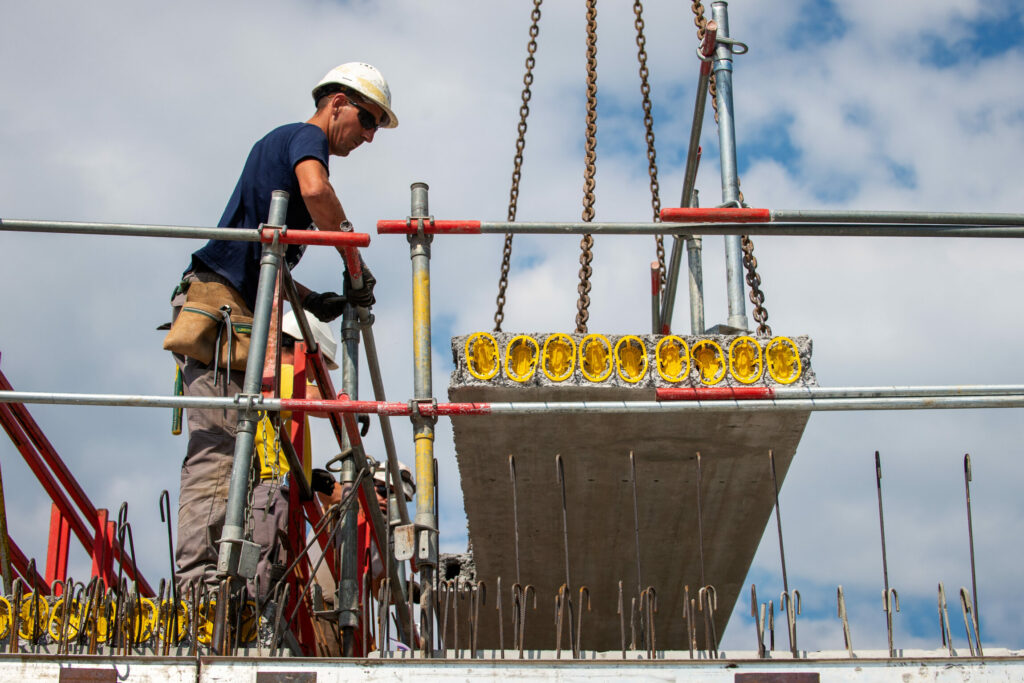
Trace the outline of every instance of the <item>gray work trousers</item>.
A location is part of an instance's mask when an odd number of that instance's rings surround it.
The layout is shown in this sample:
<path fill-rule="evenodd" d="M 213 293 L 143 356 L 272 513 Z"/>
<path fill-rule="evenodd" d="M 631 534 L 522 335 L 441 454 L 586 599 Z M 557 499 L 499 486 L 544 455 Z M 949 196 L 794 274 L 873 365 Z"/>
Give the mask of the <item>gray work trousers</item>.
<path fill-rule="evenodd" d="M 217 541 L 221 538 L 224 521 L 234 454 L 238 417 L 237 410 L 187 408 L 186 412 L 189 434 L 186 454 L 181 471 L 176 552 L 179 584 L 186 585 L 189 581 L 204 582 L 211 586 L 216 585 Z M 232 396 L 241 392 L 244 372 L 219 369 L 190 357 L 173 354 L 183 374 L 184 395 L 205 397 Z M 199 271 L 185 276 L 186 281 L 214 281 L 228 284 L 220 275 L 207 271 Z M 180 293 L 172 302 L 172 320 L 176 317 L 186 298 Z"/>

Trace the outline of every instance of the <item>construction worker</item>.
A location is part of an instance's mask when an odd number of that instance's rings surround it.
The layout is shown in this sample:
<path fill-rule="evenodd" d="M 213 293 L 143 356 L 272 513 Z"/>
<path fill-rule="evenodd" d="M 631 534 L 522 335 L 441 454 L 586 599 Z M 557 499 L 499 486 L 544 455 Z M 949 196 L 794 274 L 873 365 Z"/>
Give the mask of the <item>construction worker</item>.
<path fill-rule="evenodd" d="M 353 62 L 333 68 L 312 90 L 316 111 L 307 122 L 284 125 L 270 132 L 253 146 L 218 226 L 255 229 L 267 219 L 273 190 L 289 191 L 286 225 L 291 229 L 343 230 L 351 228 L 341 203 L 328 180 L 328 156 L 345 156 L 365 142 L 372 142 L 379 128 L 395 128 L 399 122 L 391 108 L 390 89 L 381 73 L 371 65 Z M 242 391 L 244 364 L 239 361 L 248 344 L 238 344 L 254 308 L 262 246 L 257 243 L 213 240 L 194 253 L 172 300 L 173 324 L 163 346 L 174 353 L 182 375 L 185 396 L 234 395 Z M 237 410 L 188 409 L 189 442 L 182 468 L 179 502 L 177 562 L 179 580 L 216 581 L 217 546 L 224 520 L 238 416 Z M 330 321 L 342 314 L 347 301 L 363 306 L 372 305 L 374 278 L 364 269 L 363 288 L 353 291 L 346 272 L 344 294 L 314 292 L 296 282 L 305 309 L 321 321 Z M 221 332 L 212 333 L 202 326 L 216 323 L 218 313 L 224 316 L 229 333 L 225 344 Z M 284 261 L 290 270 L 297 264 L 304 250 L 293 245 L 286 250 Z"/>
<path fill-rule="evenodd" d="M 371 596 L 376 600 L 385 571 L 385 565 L 374 541 L 367 511 L 360 507 L 357 520 L 357 554 L 358 560 L 357 577 L 361 599 L 366 598 L 362 594 L 365 574 L 370 573 Z M 373 478 L 376 502 L 384 518 L 393 526 L 399 523 L 396 513 L 389 521 L 389 512 L 394 512 L 396 504 L 392 498 L 395 494 L 395 487 L 388 485 L 387 462 L 379 463 L 367 455 L 368 465 Z M 325 510 L 331 506 L 340 503 L 348 492 L 346 487 L 330 478 L 331 492 L 329 496 L 323 489 L 318 490 L 318 497 Z M 323 590 L 324 597 L 329 609 L 334 607 L 335 587 L 329 571 L 322 564 L 317 573 L 317 580 Z M 401 490 L 407 502 L 411 502 L 417 489 L 410 468 L 403 463 L 399 463 L 401 475 Z M 390 644 L 392 649 L 407 649 L 395 640 Z"/>
<path fill-rule="evenodd" d="M 253 542 L 259 544 L 261 548 L 255 581 L 250 585 L 251 592 L 262 602 L 273 590 L 286 568 L 290 485 L 290 465 L 280 442 L 282 432 L 290 436 L 292 432 L 292 413 L 283 411 L 280 416 L 280 432 L 276 429 L 270 416 L 264 415 L 257 426 L 255 437 L 255 453 L 258 460 L 260 479 L 254 489 L 252 507 Z M 294 311 L 290 311 L 282 318 L 281 333 L 281 371 L 279 379 L 280 398 L 292 398 L 294 394 L 294 371 L 295 343 L 303 338 Z M 334 479 L 325 469 L 312 470 L 311 444 L 308 416 L 327 417 L 327 413 L 306 413 L 303 417 L 302 452 L 298 454 L 302 461 L 305 479 L 311 482 L 315 492 L 330 493 L 333 489 Z M 338 369 L 335 359 L 337 345 L 329 325 L 307 315 L 311 331 L 329 369 Z M 323 396 L 315 385 L 307 381 L 305 399 L 319 399 Z"/>

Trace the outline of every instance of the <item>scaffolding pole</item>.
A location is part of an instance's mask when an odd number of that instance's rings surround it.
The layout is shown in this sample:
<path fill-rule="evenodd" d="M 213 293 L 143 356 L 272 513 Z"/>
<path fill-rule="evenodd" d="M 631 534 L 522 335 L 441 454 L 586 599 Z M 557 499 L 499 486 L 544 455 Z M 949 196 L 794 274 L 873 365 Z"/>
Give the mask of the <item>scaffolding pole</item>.
<path fill-rule="evenodd" d="M 409 236 L 412 272 L 414 368 L 414 400 L 409 404 L 414 433 L 416 481 L 418 485 L 415 521 L 416 535 L 415 559 L 420 570 L 422 649 L 424 656 L 433 656 L 433 589 L 438 557 L 438 541 L 437 522 L 434 512 L 435 489 L 433 448 L 435 416 L 429 414 L 434 403 L 432 385 L 430 284 L 430 245 L 433 238 L 420 231 Z M 427 183 L 417 182 L 411 186 L 411 215 L 419 227 L 429 215 L 428 188 Z"/>
<path fill-rule="evenodd" d="M 694 236 L 674 235 L 660 317 L 663 334 L 670 332 L 681 264 L 683 241 L 687 243 L 690 288 L 691 332 L 695 334 L 703 333 L 703 292 L 701 272 L 701 238 Z M 695 181 L 700 158 L 700 141 L 710 79 L 713 54 L 717 39 L 717 24 L 712 20 L 706 24 L 704 39 L 698 50 L 700 65 L 694 112 L 691 128 L 683 186 L 680 204 L 687 207 L 695 206 Z"/>
<path fill-rule="evenodd" d="M 270 411 L 305 411 L 350 414 L 375 414 L 393 417 L 421 415 L 430 418 L 457 415 L 487 414 L 683 412 L 706 410 L 719 412 L 733 410 L 801 410 L 820 411 L 952 408 L 1010 408 L 1024 406 L 1024 385 L 952 385 L 936 386 L 822 387 L 714 387 L 666 388 L 637 392 L 656 396 L 657 400 L 625 401 L 463 403 L 435 403 L 417 399 L 407 402 L 385 401 L 353 401 L 345 397 L 334 400 L 253 398 L 251 402 L 240 397 L 192 397 L 0 391 L 0 403 L 46 404 L 168 408 L 177 406 L 190 408 Z M 425 482 L 433 484 L 433 470 Z"/>
<path fill-rule="evenodd" d="M 369 234 L 351 232 L 277 229 L 277 226 L 254 229 L 225 228 L 84 222 L 70 222 L 0 219 L 0 231 L 9 231 L 68 234 L 107 235 L 201 239 L 271 243 L 277 234 L 278 243 L 285 244 L 323 245 L 350 248 L 369 246 Z"/>
<path fill-rule="evenodd" d="M 851 215 L 847 220 L 797 221 L 720 221 L 708 219 L 700 222 L 682 224 L 627 222 L 588 223 L 576 222 L 490 222 L 471 220 L 438 220 L 424 221 L 423 234 L 430 235 L 520 234 L 583 234 L 587 232 L 603 235 L 749 235 L 865 237 L 961 237 L 984 238 L 1024 238 L 1024 216 L 1019 216 L 1015 223 L 995 223 L 984 220 L 985 214 L 978 214 L 981 220 L 957 223 L 936 221 L 916 222 L 897 220 L 890 222 L 859 221 Z M 408 226 L 405 220 L 380 220 L 378 224 L 378 234 L 414 234 L 418 228 Z M 679 209 L 663 209 L 663 220 L 676 221 L 669 212 Z"/>
<path fill-rule="evenodd" d="M 729 27 L 727 2 L 720 0 L 712 3 L 712 16 L 718 27 L 718 40 L 715 50 L 713 68 L 715 78 L 722 196 L 722 206 L 740 206 L 740 199 L 734 116 L 732 75 L 733 67 L 733 47 L 729 39 Z M 727 324 L 737 330 L 747 330 L 747 320 L 745 311 L 744 288 L 741 239 L 736 233 L 725 236 L 728 315 Z"/>

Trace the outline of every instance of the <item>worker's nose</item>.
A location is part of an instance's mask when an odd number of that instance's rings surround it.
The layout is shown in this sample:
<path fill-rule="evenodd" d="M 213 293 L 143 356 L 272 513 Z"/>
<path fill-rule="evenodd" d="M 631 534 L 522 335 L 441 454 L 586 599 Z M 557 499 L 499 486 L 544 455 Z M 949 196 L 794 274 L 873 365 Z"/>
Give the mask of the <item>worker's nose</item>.
<path fill-rule="evenodd" d="M 372 129 L 368 130 L 363 128 L 363 137 L 366 142 L 369 143 L 373 141 L 377 129 Z"/>

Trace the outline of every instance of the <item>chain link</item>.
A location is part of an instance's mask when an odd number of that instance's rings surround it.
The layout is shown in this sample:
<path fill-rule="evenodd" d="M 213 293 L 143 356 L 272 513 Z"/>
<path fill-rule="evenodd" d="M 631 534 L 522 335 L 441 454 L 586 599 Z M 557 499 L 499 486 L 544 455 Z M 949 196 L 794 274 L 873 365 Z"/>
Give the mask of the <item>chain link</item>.
<path fill-rule="evenodd" d="M 597 92 L 597 15 L 596 0 L 587 0 L 587 99 L 584 189 L 582 220 L 590 223 L 595 216 L 594 197 L 596 166 Z M 583 235 L 580 244 L 581 248 L 578 293 L 576 324 L 576 333 L 586 334 L 588 330 L 589 311 L 593 254 L 592 250 L 594 242 L 592 235 L 588 233 Z"/>
<path fill-rule="evenodd" d="M 741 239 L 743 255 L 742 259 L 746 274 L 746 282 L 750 289 L 749 298 L 754 306 L 752 316 L 758 324 L 756 335 L 762 337 L 772 337 L 771 327 L 767 325 L 768 313 L 763 304 L 765 296 L 760 288 L 761 278 L 756 272 L 757 260 L 753 253 L 755 244 L 745 234 Z"/>
<path fill-rule="evenodd" d="M 642 15 L 643 6 L 641 0 L 634 0 L 633 10 L 635 15 L 636 43 L 638 50 L 639 73 L 641 81 L 642 107 L 644 114 L 645 137 L 647 145 L 648 170 L 650 178 L 651 202 L 654 222 L 660 222 L 660 211 L 661 207 L 659 191 L 658 172 L 656 159 L 655 136 L 653 128 L 652 106 L 650 97 L 649 72 L 647 62 L 646 39 L 644 35 L 645 24 Z M 655 238 L 659 281 L 659 292 L 664 290 L 666 279 L 665 254 L 663 236 L 658 234 Z"/>
<path fill-rule="evenodd" d="M 531 15 L 530 38 L 527 48 L 528 55 L 525 62 L 524 87 L 521 94 L 520 119 L 517 129 L 518 135 L 515 146 L 514 164 L 507 217 L 508 222 L 515 222 L 516 216 L 526 131 L 529 112 L 529 102 L 532 96 L 533 73 L 541 13 L 540 8 L 542 0 L 534 0 L 534 5 Z M 507 233 L 505 237 L 494 321 L 494 332 L 500 332 L 504 316 L 504 309 L 512 249 L 513 233 Z"/>
<path fill-rule="evenodd" d="M 772 336 L 771 326 L 767 325 L 768 313 L 763 305 L 765 297 L 760 287 L 761 279 L 756 270 L 757 266 L 757 259 L 753 256 L 754 244 L 748 235 L 741 235 L 742 262 L 746 272 L 745 280 L 750 289 L 749 298 L 754 307 L 752 316 L 759 325 L 755 333 L 759 336 Z M 704 15 L 704 8 L 700 0 L 693 0 L 692 7 L 698 40 L 702 44 L 705 36 L 707 19 Z M 714 117 L 717 124 L 719 119 L 714 71 L 709 79 L 709 91 L 714 111 Z M 746 206 L 741 190 L 738 198 L 741 206 Z"/>

